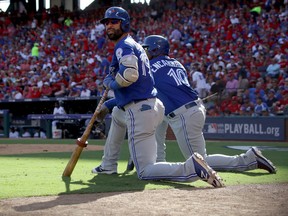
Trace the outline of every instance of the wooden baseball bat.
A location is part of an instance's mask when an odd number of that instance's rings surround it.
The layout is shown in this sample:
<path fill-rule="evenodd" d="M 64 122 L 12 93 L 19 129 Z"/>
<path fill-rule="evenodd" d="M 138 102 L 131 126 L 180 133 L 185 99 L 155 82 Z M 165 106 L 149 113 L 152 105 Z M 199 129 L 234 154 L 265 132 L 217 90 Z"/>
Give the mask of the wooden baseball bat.
<path fill-rule="evenodd" d="M 94 113 L 89 122 L 84 132 L 81 137 L 77 139 L 77 146 L 72 154 L 70 159 L 62 175 L 64 177 L 70 177 L 77 163 L 81 153 L 82 153 L 83 148 L 87 146 L 88 144 L 87 140 L 89 136 L 94 123 L 99 113 L 100 109 L 106 98 L 109 90 L 106 89 L 97 106 Z"/>

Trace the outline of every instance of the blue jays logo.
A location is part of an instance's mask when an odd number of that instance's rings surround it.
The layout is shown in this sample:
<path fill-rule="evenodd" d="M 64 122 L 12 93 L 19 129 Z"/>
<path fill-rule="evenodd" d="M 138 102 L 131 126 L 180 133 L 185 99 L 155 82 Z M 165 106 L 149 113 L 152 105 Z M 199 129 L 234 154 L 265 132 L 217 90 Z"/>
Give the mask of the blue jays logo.
<path fill-rule="evenodd" d="M 108 9 L 107 14 L 108 16 L 112 16 L 110 15 L 115 13 L 115 16 L 118 17 L 119 15 L 118 16 L 119 12 L 118 11 L 116 12 L 117 11 L 113 8 L 109 10 Z"/>
<path fill-rule="evenodd" d="M 115 8 L 114 10 L 113 8 L 109 10 L 108 13 L 110 15 L 115 12 Z"/>
<path fill-rule="evenodd" d="M 119 60 L 122 56 L 123 52 L 123 49 L 122 48 L 118 48 L 115 53 L 116 53 L 116 56 L 118 60 L 119 62 Z"/>

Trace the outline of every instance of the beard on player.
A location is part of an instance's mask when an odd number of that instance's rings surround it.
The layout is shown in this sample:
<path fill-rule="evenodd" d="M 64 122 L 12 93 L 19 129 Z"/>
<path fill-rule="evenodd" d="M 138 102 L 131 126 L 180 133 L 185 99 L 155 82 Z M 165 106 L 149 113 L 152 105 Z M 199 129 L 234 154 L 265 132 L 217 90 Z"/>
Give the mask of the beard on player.
<path fill-rule="evenodd" d="M 120 29 L 108 29 L 107 31 L 107 35 L 109 39 L 113 41 L 117 41 L 123 34 L 123 31 Z"/>

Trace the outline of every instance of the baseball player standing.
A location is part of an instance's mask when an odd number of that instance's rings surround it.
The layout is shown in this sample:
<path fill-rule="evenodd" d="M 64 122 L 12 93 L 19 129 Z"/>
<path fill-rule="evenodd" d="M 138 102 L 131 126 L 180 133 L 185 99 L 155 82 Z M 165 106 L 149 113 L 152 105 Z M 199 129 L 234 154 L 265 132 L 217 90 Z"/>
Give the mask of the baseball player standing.
<path fill-rule="evenodd" d="M 157 127 L 156 132 L 157 144 L 157 155 L 160 160 L 165 161 L 165 146 L 164 142 L 166 136 L 167 122 L 169 123 L 176 137 L 179 146 L 183 155 L 187 159 L 195 152 L 199 152 L 206 160 L 211 167 L 216 170 L 229 171 L 245 171 L 259 168 L 264 169 L 271 173 L 276 173 L 276 169 L 272 162 L 265 158 L 257 148 L 253 147 L 245 153 L 240 155 L 230 156 L 219 154 L 211 155 L 207 155 L 206 150 L 206 144 L 202 132 L 206 116 L 206 111 L 202 102 L 198 97 L 197 92 L 192 89 L 188 82 L 187 74 L 185 68 L 176 60 L 169 57 L 169 43 L 164 37 L 157 35 L 152 35 L 145 38 L 143 46 L 145 49 L 149 58 L 155 82 L 155 86 L 158 91 L 158 97 L 162 100 L 165 107 L 165 121 Z M 111 128 L 113 132 L 113 136 L 109 133 L 105 146 L 103 160 L 101 166 L 104 170 L 117 170 L 117 161 L 121 150 L 114 147 L 114 143 L 122 143 L 125 136 L 125 123 L 121 118 L 121 112 L 114 108 L 112 112 L 112 119 Z"/>
<path fill-rule="evenodd" d="M 54 105 L 53 114 L 53 115 L 62 114 L 66 114 L 66 112 L 62 104 L 64 103 L 61 101 L 56 101 Z M 56 128 L 57 127 L 57 123 L 60 121 L 56 120 L 53 120 L 52 123 L 52 128 Z"/>
<path fill-rule="evenodd" d="M 149 65 L 149 61 L 145 52 L 141 45 L 136 42 L 129 34 L 130 24 L 130 17 L 126 10 L 120 7 L 109 7 L 105 13 L 105 17 L 100 21 L 105 25 L 107 37 L 115 43 L 114 53 L 110 67 L 110 74 L 105 77 L 103 83 L 106 88 L 114 91 L 115 97 L 110 102 L 110 106 L 114 105 L 121 109 L 125 112 L 125 122 L 127 126 L 129 149 L 136 169 L 139 180 L 158 180 L 187 181 L 193 182 L 200 179 L 216 187 L 223 187 L 222 180 L 214 170 L 205 162 L 200 154 L 195 153 L 191 156 L 183 163 L 167 163 L 169 162 L 156 163 L 156 151 L 157 147 L 155 135 L 156 127 L 163 121 L 164 113 L 164 107 L 162 103 L 156 96 L 157 92 L 154 86 L 154 82 Z M 101 167 L 97 167 L 91 170 L 95 173 L 101 172 Z"/>

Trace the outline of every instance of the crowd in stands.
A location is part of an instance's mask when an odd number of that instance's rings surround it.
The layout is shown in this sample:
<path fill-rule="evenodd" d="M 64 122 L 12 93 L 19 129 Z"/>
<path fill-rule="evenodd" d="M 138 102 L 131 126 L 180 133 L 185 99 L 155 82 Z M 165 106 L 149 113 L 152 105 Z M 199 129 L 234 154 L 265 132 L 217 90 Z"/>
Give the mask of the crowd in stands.
<path fill-rule="evenodd" d="M 134 3 L 124 6 L 131 16 L 131 34 L 140 44 L 146 35 L 159 34 L 168 38 L 170 43 L 170 56 L 179 60 L 186 67 L 191 84 L 199 93 L 201 98 L 209 97 L 205 100 L 208 116 L 238 115 L 249 116 L 263 116 L 288 115 L 288 0 L 263 1 L 227 0 L 186 1 L 182 0 L 151 0 L 149 4 Z M 105 28 L 99 21 L 102 17 L 107 7 L 101 7 L 95 10 L 70 12 L 54 6 L 49 10 L 45 10 L 36 14 L 19 13 L 15 14 L 0 13 L 0 99 L 11 99 L 53 97 L 79 97 L 100 96 L 103 92 L 102 80 L 108 72 L 114 45 L 104 35 Z"/>

